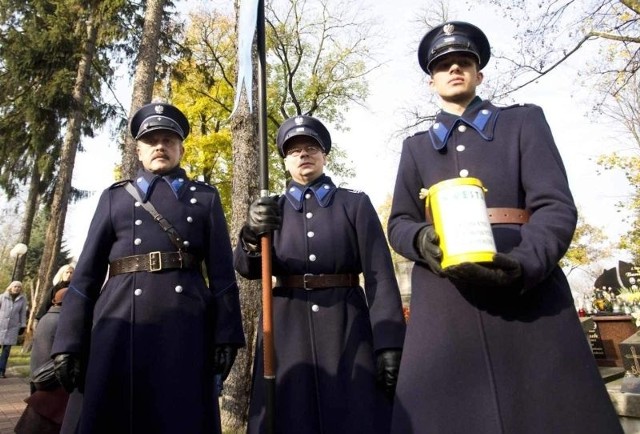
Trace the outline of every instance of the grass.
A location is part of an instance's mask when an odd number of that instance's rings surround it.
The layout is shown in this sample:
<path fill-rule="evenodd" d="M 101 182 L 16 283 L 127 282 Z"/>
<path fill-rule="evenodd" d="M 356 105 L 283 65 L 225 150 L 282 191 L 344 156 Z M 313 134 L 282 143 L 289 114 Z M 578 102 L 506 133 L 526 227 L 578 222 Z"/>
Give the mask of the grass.
<path fill-rule="evenodd" d="M 12 371 L 21 377 L 29 377 L 30 373 L 30 352 L 23 352 L 23 349 L 21 345 L 12 346 L 10 355 L 8 361 L 7 365 L 7 369 L 12 369 Z"/>

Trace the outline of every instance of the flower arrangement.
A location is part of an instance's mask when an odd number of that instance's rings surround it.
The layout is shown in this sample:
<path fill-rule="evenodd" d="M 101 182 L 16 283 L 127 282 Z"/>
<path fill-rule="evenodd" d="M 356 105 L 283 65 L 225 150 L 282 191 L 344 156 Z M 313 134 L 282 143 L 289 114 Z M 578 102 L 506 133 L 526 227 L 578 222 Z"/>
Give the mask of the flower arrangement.
<path fill-rule="evenodd" d="M 592 314 L 606 314 L 608 313 L 632 315 L 637 321 L 639 327 L 640 325 L 640 290 L 637 288 L 619 288 L 617 294 L 610 288 L 604 287 L 600 289 L 594 288 L 588 303 L 585 303 L 587 308 L 587 313 Z"/>
<path fill-rule="evenodd" d="M 410 308 L 407 306 L 403 306 L 403 314 L 405 322 L 406 323 L 408 323 L 410 315 Z"/>
<path fill-rule="evenodd" d="M 640 290 L 635 288 L 631 289 L 625 288 L 621 288 L 620 292 L 617 297 L 628 306 L 631 306 L 631 310 L 628 312 L 624 312 L 630 315 L 634 318 L 636 327 L 640 327 Z"/>
<path fill-rule="evenodd" d="M 633 305 L 640 305 L 640 291 L 636 289 L 621 288 L 619 293 L 617 296 L 618 300 L 625 303 Z"/>

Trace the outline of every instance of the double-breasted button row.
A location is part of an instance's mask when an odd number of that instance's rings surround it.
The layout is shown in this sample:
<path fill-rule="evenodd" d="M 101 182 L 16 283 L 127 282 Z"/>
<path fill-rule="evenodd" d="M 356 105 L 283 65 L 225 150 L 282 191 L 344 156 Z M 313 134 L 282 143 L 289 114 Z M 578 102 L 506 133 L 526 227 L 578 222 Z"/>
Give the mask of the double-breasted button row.
<path fill-rule="evenodd" d="M 178 294 L 183 292 L 183 286 L 179 285 L 176 285 L 174 289 L 175 292 L 178 293 Z M 138 288 L 134 290 L 134 295 L 136 296 L 140 296 L 143 294 L 143 290 L 139 288 Z"/>
<path fill-rule="evenodd" d="M 310 254 L 308 257 L 309 261 L 314 262 L 317 258 L 315 254 Z M 309 219 L 313 218 L 314 215 L 313 212 L 306 212 L 305 215 L 306 218 Z M 306 235 L 307 235 L 308 238 L 312 238 L 316 235 L 314 231 L 308 231 Z M 312 194 L 308 192 L 304 195 L 305 199 L 310 199 L 312 196 Z"/>
<path fill-rule="evenodd" d="M 137 239 L 134 239 L 134 245 L 141 245 L 143 240 L 139 238 L 135 238 Z M 143 224 L 143 221 L 140 219 L 136 219 L 134 223 L 137 227 Z M 185 220 L 189 223 L 193 223 L 194 220 L 192 216 L 187 216 Z M 190 243 L 187 239 L 186 240 L 182 242 L 185 247 L 189 247 Z M 197 199 L 195 198 L 191 198 L 190 201 L 193 204 L 197 203 Z M 137 207 L 141 206 L 141 202 L 137 201 L 133 204 Z M 195 192 L 196 188 L 196 187 L 191 185 L 190 190 Z"/>
<path fill-rule="evenodd" d="M 459 176 L 464 178 L 469 176 L 469 172 L 467 169 L 463 169 L 459 171 Z M 467 126 L 463 124 L 460 124 L 457 129 L 461 133 L 463 133 L 467 131 Z M 465 145 L 460 144 L 456 146 L 456 151 L 459 152 L 464 152 L 466 149 Z"/>
<path fill-rule="evenodd" d="M 138 219 L 134 222 L 136 226 L 138 226 L 142 225 L 143 221 L 140 219 Z M 193 222 L 193 218 L 190 216 L 189 215 L 186 219 L 186 220 L 188 223 L 192 223 Z"/>

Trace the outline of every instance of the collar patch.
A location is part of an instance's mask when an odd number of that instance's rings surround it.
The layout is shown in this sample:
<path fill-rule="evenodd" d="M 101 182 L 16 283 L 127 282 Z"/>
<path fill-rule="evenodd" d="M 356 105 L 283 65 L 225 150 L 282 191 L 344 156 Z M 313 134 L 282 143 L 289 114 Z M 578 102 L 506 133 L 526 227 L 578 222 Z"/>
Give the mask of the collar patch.
<path fill-rule="evenodd" d="M 475 113 L 466 113 L 461 116 L 456 116 L 446 113 L 441 112 L 437 117 L 437 121 L 428 130 L 431 141 L 435 150 L 440 151 L 445 148 L 452 133 L 458 125 L 465 125 L 475 130 L 485 140 L 490 142 L 493 138 L 493 132 L 497 118 L 499 114 L 499 110 L 495 108 L 484 108 Z"/>
<path fill-rule="evenodd" d="M 149 173 L 147 177 L 145 174 L 138 176 L 135 183 L 142 194 L 143 202 L 147 202 L 149 199 L 155 185 L 158 180 L 163 180 L 169 185 L 176 198 L 179 199 L 184 190 L 183 188 L 186 184 L 186 180 L 183 174 L 178 174 L 174 177 L 168 176 L 162 177 L 162 176 Z"/>
<path fill-rule="evenodd" d="M 316 199 L 321 207 L 326 207 L 330 204 L 331 200 L 337 189 L 331 182 L 323 182 L 308 186 L 302 186 L 292 181 L 285 195 L 292 207 L 298 211 L 302 209 L 304 199 L 307 192 L 310 192 Z"/>

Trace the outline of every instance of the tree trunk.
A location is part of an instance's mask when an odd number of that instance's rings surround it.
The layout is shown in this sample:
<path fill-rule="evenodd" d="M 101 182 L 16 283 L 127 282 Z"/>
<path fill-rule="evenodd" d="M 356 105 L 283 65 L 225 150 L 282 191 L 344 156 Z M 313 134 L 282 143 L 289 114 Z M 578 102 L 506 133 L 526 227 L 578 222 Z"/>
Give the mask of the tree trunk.
<path fill-rule="evenodd" d="M 250 281 L 238 276 L 244 330 L 248 346 L 240 352 L 225 386 L 225 392 L 221 404 L 223 428 L 232 432 L 244 432 L 246 428 L 251 387 L 253 356 L 255 352 L 256 338 L 261 306 L 261 280 Z M 250 113 L 244 93 L 231 121 L 233 155 L 232 208 L 232 216 L 230 224 L 230 232 L 234 245 L 237 241 L 237 235 L 245 221 L 251 200 L 258 197 L 259 155 L 258 132 L 258 112 Z M 253 107 L 258 107 L 257 98 L 256 62 L 254 62 L 253 99 Z M 236 16 L 239 6 L 236 2 Z M 241 92 L 240 88 L 235 92 Z"/>
<path fill-rule="evenodd" d="M 71 187 L 71 183 L 77 150 L 80 137 L 80 130 L 83 117 L 83 110 L 87 84 L 95 51 L 95 44 L 97 36 L 98 28 L 91 15 L 86 22 L 87 37 L 82 55 L 79 63 L 73 91 L 73 106 L 70 113 L 61 152 L 60 167 L 54 189 L 54 193 L 51 205 L 50 219 L 47 229 L 43 254 L 38 274 L 38 278 L 34 285 L 41 289 L 46 288 L 52 281 L 55 271 L 56 258 L 59 251 L 65 222 Z"/>
<path fill-rule="evenodd" d="M 143 33 L 138 53 L 129 117 L 144 104 L 151 102 L 155 77 L 155 71 L 158 60 L 158 49 L 163 12 L 166 0 L 148 0 L 145 13 Z M 128 129 L 125 134 L 124 147 L 122 154 L 122 173 L 123 179 L 133 179 L 138 169 L 138 161 L 136 153 L 135 141 L 130 135 Z"/>
<path fill-rule="evenodd" d="M 20 241 L 29 247 L 34 219 L 40 194 L 40 174 L 36 158 L 32 168 L 28 196 L 24 213 L 21 232 Z M 40 302 L 41 297 L 38 290 L 38 286 L 31 284 L 31 307 L 29 311 L 29 316 L 23 344 L 23 351 L 30 350 L 32 340 L 33 324 L 35 313 Z M 24 255 L 17 260 L 16 275 L 16 280 L 23 280 L 26 261 L 26 255 Z"/>
<path fill-rule="evenodd" d="M 30 242 L 34 219 L 37 208 L 40 191 L 40 175 L 37 158 L 36 158 L 32 167 L 28 195 L 22 225 L 20 237 L 20 242 L 28 246 Z M 17 261 L 15 273 L 15 280 L 23 280 L 26 261 L 26 255 L 22 255 Z"/>
<path fill-rule="evenodd" d="M 233 369 L 225 387 L 225 394 L 222 401 L 223 419 L 223 426 L 233 432 L 243 430 L 247 422 L 248 404 L 251 387 L 251 373 L 257 328 L 261 304 L 261 281 L 250 281 L 238 276 L 238 282 L 240 290 L 240 298 L 243 315 L 243 324 L 248 346 L 239 353 Z M 233 154 L 232 209 L 232 216 L 230 226 L 230 232 L 234 245 L 237 241 L 237 235 L 245 221 L 251 198 L 256 198 L 258 194 L 258 162 L 255 158 L 258 154 L 257 143 L 257 118 L 256 113 L 250 114 L 246 102 L 238 108 L 231 122 Z"/>

